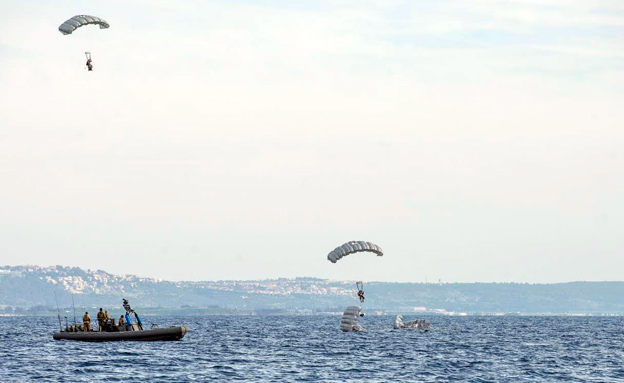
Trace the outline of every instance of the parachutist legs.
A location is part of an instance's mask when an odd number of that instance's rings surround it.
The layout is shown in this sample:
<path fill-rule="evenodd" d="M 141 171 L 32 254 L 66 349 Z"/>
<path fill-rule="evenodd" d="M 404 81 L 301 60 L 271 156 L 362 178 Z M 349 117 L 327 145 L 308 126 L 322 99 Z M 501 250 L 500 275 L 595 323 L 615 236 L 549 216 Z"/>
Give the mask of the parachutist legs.
<path fill-rule="evenodd" d="M 361 302 L 363 303 L 365 299 L 363 290 L 359 290 L 357 294 L 360 301 Z"/>

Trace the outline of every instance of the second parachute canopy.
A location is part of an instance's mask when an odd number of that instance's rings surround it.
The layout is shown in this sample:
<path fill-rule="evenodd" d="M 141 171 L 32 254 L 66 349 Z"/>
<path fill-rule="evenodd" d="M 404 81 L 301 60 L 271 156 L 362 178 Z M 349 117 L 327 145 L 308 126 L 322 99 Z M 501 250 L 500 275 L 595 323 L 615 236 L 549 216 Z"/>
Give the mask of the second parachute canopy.
<path fill-rule="evenodd" d="M 374 253 L 379 256 L 383 256 L 383 252 L 380 247 L 370 242 L 360 241 L 350 241 L 333 250 L 329 253 L 327 257 L 330 262 L 335 263 L 342 258 L 347 255 L 359 252 L 370 252 Z"/>
<path fill-rule="evenodd" d="M 106 29 L 110 27 L 109 23 L 99 17 L 87 15 L 77 15 L 69 19 L 59 26 L 59 30 L 63 35 L 67 35 L 73 33 L 76 29 L 86 25 L 99 25 L 100 29 Z"/>

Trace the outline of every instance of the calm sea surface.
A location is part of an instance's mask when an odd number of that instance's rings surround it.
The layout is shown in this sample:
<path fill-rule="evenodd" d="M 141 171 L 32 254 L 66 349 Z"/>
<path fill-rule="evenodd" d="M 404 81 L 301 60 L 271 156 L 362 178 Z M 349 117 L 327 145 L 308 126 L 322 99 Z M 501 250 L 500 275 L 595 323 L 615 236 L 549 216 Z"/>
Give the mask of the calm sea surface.
<path fill-rule="evenodd" d="M 413 330 L 392 331 L 393 316 L 366 316 L 362 321 L 369 331 L 365 333 L 343 333 L 339 331 L 339 316 L 200 316 L 192 317 L 146 316 L 143 322 L 156 322 L 163 326 L 183 324 L 191 330 L 181 342 L 160 342 L 87 343 L 52 340 L 52 334 L 59 326 L 56 318 L 0 318 L 0 382 L 185 382 L 189 381 L 312 382 L 624 382 L 624 317 L 428 317 L 435 329 L 428 332 Z M 404 320 L 417 319 L 406 314 Z"/>

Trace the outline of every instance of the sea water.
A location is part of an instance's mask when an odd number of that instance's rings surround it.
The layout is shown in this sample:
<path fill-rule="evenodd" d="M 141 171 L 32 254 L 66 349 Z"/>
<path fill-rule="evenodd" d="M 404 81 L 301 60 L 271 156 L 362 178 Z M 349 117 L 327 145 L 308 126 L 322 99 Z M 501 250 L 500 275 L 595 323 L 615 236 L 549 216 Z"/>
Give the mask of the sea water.
<path fill-rule="evenodd" d="M 361 333 L 344 333 L 339 330 L 340 316 L 146 316 L 144 323 L 156 322 L 162 326 L 185 325 L 190 329 L 184 340 L 169 342 L 122 342 L 92 343 L 52 340 L 52 334 L 59 328 L 57 317 L 0 317 L 0 382 L 179 382 L 196 381 L 229 382 L 235 381 L 268 382 L 624 382 L 624 317 L 451 317 L 435 316 L 427 317 L 434 328 L 429 331 L 392 329 L 394 316 L 367 316 L 360 321 L 369 331 Z M 404 320 L 417 319 L 405 314 Z"/>

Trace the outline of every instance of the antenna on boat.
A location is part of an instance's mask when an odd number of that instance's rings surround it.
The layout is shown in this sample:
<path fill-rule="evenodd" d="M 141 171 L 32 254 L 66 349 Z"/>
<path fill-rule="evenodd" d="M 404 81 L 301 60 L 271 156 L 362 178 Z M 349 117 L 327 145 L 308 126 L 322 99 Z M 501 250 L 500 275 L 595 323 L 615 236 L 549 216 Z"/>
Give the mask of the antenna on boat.
<path fill-rule="evenodd" d="M 61 332 L 62 330 L 62 325 L 61 321 L 59 305 L 58 306 L 58 301 L 57 297 L 56 290 L 54 290 L 55 301 L 56 303 L 57 309 L 57 313 L 59 324 L 59 328 Z"/>
<path fill-rule="evenodd" d="M 72 304 L 74 316 L 74 326 L 77 322 L 76 321 L 76 313 L 73 294 L 72 292 Z"/>

